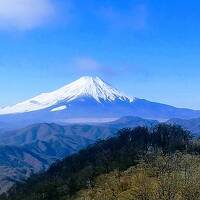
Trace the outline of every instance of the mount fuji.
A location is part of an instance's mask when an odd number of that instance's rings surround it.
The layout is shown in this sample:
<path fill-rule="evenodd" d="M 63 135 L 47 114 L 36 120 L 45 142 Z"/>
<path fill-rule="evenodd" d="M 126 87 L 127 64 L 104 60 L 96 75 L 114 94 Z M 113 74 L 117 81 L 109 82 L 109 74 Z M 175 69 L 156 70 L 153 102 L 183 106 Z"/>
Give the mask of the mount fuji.
<path fill-rule="evenodd" d="M 55 122 L 59 123 L 76 122 L 97 122 L 108 121 L 125 116 L 135 116 L 152 119 L 165 120 L 172 118 L 190 119 L 191 118 L 200 117 L 200 111 L 182 108 L 178 108 L 163 104 L 151 102 L 146 100 L 128 96 L 108 84 L 98 77 L 93 77 L 85 76 L 55 91 L 48 93 L 43 93 L 35 97 L 18 104 L 0 109 L 0 122 L 3 123 L 22 124 L 24 125 L 41 122 Z"/>

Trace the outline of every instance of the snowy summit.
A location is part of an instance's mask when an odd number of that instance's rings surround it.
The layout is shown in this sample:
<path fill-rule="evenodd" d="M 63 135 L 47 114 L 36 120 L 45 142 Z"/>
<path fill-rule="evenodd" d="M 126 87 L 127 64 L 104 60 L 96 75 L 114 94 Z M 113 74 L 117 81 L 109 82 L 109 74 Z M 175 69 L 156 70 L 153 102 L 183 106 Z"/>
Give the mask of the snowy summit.
<path fill-rule="evenodd" d="M 98 77 L 95 77 L 85 76 L 55 91 L 48 93 L 43 93 L 35 97 L 21 103 L 19 103 L 13 106 L 9 106 L 2 109 L 0 109 L 0 115 L 4 114 L 21 113 L 34 111 L 44 109 L 60 103 L 61 102 L 63 102 L 67 103 L 72 102 L 72 101 L 82 97 L 90 97 L 94 99 L 99 103 L 101 103 L 107 101 L 111 102 L 117 100 L 124 101 L 133 102 L 134 98 L 126 96 L 125 94 L 112 87 L 112 86 L 108 84 Z M 57 111 L 62 110 L 67 108 L 66 106 L 62 106 L 51 110 L 53 111 Z"/>

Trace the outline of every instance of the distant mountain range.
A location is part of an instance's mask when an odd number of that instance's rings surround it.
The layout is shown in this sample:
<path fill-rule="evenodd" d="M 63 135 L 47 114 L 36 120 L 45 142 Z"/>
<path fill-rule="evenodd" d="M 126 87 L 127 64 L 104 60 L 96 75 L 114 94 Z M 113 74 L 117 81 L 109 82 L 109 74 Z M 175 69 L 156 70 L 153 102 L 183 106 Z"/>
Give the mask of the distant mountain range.
<path fill-rule="evenodd" d="M 183 128 L 190 131 L 194 136 L 200 136 L 200 118 L 188 119 L 190 120 L 183 119 L 173 118 L 175 119 L 171 119 L 166 122 L 170 124 L 175 124 L 179 125 Z"/>
<path fill-rule="evenodd" d="M 53 123 L 42 123 L 31 125 L 21 129 L 12 131 L 5 131 L 0 134 L 0 193 L 11 187 L 15 182 L 24 180 L 33 173 L 45 170 L 53 163 L 57 160 L 62 159 L 66 156 L 75 153 L 81 149 L 101 139 L 105 139 L 113 136 L 117 134 L 119 129 L 132 127 L 143 126 L 151 128 L 160 123 L 156 120 L 151 120 L 128 116 L 129 117 L 123 117 L 112 122 L 97 124 L 82 124 L 60 125 Z M 196 136 L 200 136 L 200 118 L 196 119 L 187 120 L 177 119 L 172 119 L 165 122 L 167 123 L 180 125 L 184 128 L 190 131 Z"/>
<path fill-rule="evenodd" d="M 139 127 L 132 129 L 121 130 L 118 136 L 96 142 L 96 143 L 80 151 L 76 154 L 68 156 L 61 161 L 54 163 L 46 172 L 34 175 L 23 184 L 19 184 L 12 188 L 7 197 L 0 197 L 1 200 L 60 200 L 68 199 L 72 200 L 89 199 L 93 200 L 128 199 L 163 199 L 170 200 L 175 188 L 177 197 L 181 194 L 182 200 L 187 196 L 191 200 L 191 192 L 194 188 L 193 199 L 198 199 L 199 184 L 195 183 L 199 173 L 193 170 L 188 163 L 193 163 L 192 167 L 198 170 L 198 149 L 188 148 L 190 138 L 186 131 L 179 127 L 160 124 L 153 132 L 145 128 Z M 177 189 L 176 184 L 181 184 L 181 182 L 185 182 L 183 188 Z M 103 188 L 97 189 L 95 186 L 101 183 L 105 185 Z M 174 174 L 177 173 L 178 166 L 181 170 L 179 175 L 174 178 Z M 188 182 L 190 182 L 189 189 L 186 196 L 184 191 L 188 186 Z M 121 178 L 122 170 L 127 170 L 125 176 Z M 158 155 L 158 151 L 164 152 L 165 156 Z M 191 173 L 195 175 L 192 179 L 188 178 Z M 156 185 L 155 190 L 152 194 L 152 186 Z M 189 154 L 197 153 L 195 158 Z M 185 172 L 189 181 L 185 181 Z M 129 182 L 132 188 L 126 188 Z M 129 118 L 128 120 L 124 119 L 121 122 L 133 120 Z M 146 190 L 146 185 L 151 187 Z M 149 173 L 150 170 L 157 173 Z M 164 182 L 164 188 L 160 181 Z M 148 181 L 151 176 L 152 182 Z M 141 118 L 136 120 L 142 122 Z M 154 167 L 149 169 L 148 165 Z M 144 123 L 149 123 L 144 119 Z M 149 177 L 144 177 L 147 173 Z M 174 153 L 179 150 L 178 154 Z M 113 177 L 109 177 L 111 173 Z M 177 181 L 177 177 L 181 178 Z M 79 190 L 81 192 L 76 195 Z M 136 164 L 139 167 L 136 169 Z M 130 178 L 130 173 L 133 175 Z M 161 178 L 160 174 L 164 175 Z M 158 189 L 157 185 L 161 186 Z M 151 191 L 149 196 L 148 191 Z M 173 168 L 175 171 L 171 171 Z"/>
<path fill-rule="evenodd" d="M 151 102 L 146 100 L 128 96 L 113 87 L 97 77 L 90 77 L 86 76 L 79 79 L 53 92 L 47 93 L 43 93 L 33 98 L 18 104 L 0 109 L 0 122 L 15 127 L 21 127 L 25 125 L 29 125 L 35 123 L 43 123 L 45 122 L 50 123 L 85 122 L 95 122 L 112 121 L 113 119 L 117 119 L 124 116 L 137 116 L 143 118 L 161 120 L 167 120 L 173 118 L 190 119 L 200 117 L 200 111 L 182 108 L 178 108 L 163 104 Z"/>
<path fill-rule="evenodd" d="M 7 190 L 9 188 L 16 182 L 25 179 L 30 176 L 30 174 L 45 170 L 53 163 L 57 160 L 61 159 L 68 155 L 70 155 L 100 139 L 104 139 L 116 135 L 119 129 L 129 127 L 143 126 L 150 127 L 156 125 L 159 121 L 151 120 L 147 120 L 136 117 L 124 117 L 116 121 L 94 125 L 81 124 L 71 125 L 66 125 L 64 126 L 53 123 L 50 124 L 46 123 L 31 125 L 25 128 L 14 131 L 3 132 L 0 136 L 0 193 Z"/>

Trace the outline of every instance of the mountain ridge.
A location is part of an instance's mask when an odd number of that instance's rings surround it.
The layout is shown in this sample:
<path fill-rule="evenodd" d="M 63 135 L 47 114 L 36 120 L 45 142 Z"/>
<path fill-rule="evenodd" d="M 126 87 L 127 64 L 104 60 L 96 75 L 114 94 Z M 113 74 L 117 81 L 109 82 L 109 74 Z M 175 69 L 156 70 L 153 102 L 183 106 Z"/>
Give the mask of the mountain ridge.
<path fill-rule="evenodd" d="M 153 124 L 157 124 L 158 122 L 149 120 L 145 120 L 133 117 L 129 121 L 125 120 L 125 118 L 119 123 L 121 121 L 93 125 L 80 124 L 70 125 L 61 125 L 53 123 L 49 124 L 47 123 L 31 125 L 22 129 L 17 129 L 19 130 L 5 132 L 0 135 L 0 168 L 1 172 L 0 179 L 0 193 L 5 191 L 17 181 L 22 181 L 32 174 L 46 169 L 54 162 L 67 156 L 77 152 L 79 150 L 101 139 L 105 139 L 116 135 L 117 132 L 122 128 L 141 126 L 149 127 Z"/>
<path fill-rule="evenodd" d="M 113 182 L 112 178 L 113 188 L 119 182 L 124 183 L 124 179 L 119 179 L 120 171 L 125 170 L 131 166 L 135 166 L 139 160 L 144 161 L 148 157 L 150 161 L 158 154 L 158 150 L 165 155 L 173 155 L 177 150 L 181 156 L 181 152 L 187 152 L 190 136 L 187 131 L 185 131 L 179 127 L 164 124 L 160 124 L 152 130 L 142 127 L 124 129 L 118 132 L 117 137 L 112 137 L 106 140 L 101 140 L 92 145 L 91 145 L 75 154 L 55 163 L 45 172 L 34 176 L 28 180 L 23 184 L 18 184 L 18 186 L 13 187 L 8 194 L 10 194 L 8 199 L 18 200 L 25 199 L 44 199 L 45 196 L 48 199 L 83 199 L 81 198 L 73 198 L 76 192 L 87 189 L 87 194 L 91 194 L 89 189 L 95 185 L 94 178 L 101 174 L 119 170 L 116 175 L 117 180 Z M 112 191 L 112 195 L 109 199 L 115 198 L 113 191 L 109 189 L 104 190 L 104 192 Z M 120 187 L 127 188 L 124 184 Z M 96 191 L 97 194 L 103 193 L 99 190 L 100 192 Z M 166 165 L 167 160 L 163 160 L 165 164 Z M 149 179 L 144 179 L 145 183 Z M 91 195 L 89 199 L 94 199 Z M 161 161 L 160 156 L 158 165 Z M 120 196 L 125 200 L 124 196 Z M 172 156 L 170 159 L 173 162 Z M 141 185 L 143 189 L 144 184 Z M 138 181 L 142 180 L 137 178 Z M 140 166 L 140 172 L 141 170 L 141 164 Z"/>
<path fill-rule="evenodd" d="M 41 170 L 45 170 L 54 162 L 59 159 L 61 159 L 68 155 L 75 153 L 79 150 L 101 139 L 109 138 L 116 135 L 119 130 L 125 128 L 133 128 L 138 126 L 152 128 L 159 124 L 159 121 L 139 118 L 141 117 L 126 116 L 111 122 L 91 124 L 74 124 L 62 125 L 54 123 L 41 123 L 30 125 L 27 127 L 20 129 L 1 133 L 0 146 L 0 168 L 2 172 L 0 178 L 0 186 L 1 188 L 0 193 L 10 188 L 15 182 L 25 180 L 31 173 L 35 173 Z M 173 119 L 165 122 L 171 124 L 180 125 L 184 128 L 190 131 L 194 130 L 193 134 L 198 136 L 200 132 L 200 127 L 200 119 L 196 119 L 194 123 L 190 123 L 194 120 L 186 120 L 186 125 L 184 120 Z M 25 167 L 21 168 L 23 162 Z M 178 123 L 179 121 L 185 124 Z"/>

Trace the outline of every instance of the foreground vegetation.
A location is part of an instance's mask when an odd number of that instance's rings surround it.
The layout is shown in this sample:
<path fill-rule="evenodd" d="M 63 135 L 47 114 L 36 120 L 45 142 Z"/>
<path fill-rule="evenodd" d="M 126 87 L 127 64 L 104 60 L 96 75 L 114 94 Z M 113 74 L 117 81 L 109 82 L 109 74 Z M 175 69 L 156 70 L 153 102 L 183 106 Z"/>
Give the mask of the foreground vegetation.
<path fill-rule="evenodd" d="M 90 187 L 86 190 L 80 191 L 74 199 L 79 200 L 200 200 L 200 158 L 197 156 L 178 154 L 169 156 L 158 156 L 153 160 L 145 160 L 145 162 L 142 162 L 135 167 L 132 167 L 127 170 L 123 172 L 116 170 L 108 174 L 100 176 L 97 178 L 93 187 Z"/>
<path fill-rule="evenodd" d="M 62 161 L 55 164 L 46 172 L 38 175 L 33 176 L 23 184 L 18 184 L 10 190 L 8 195 L 3 195 L 0 200 L 79 200 L 99 200 L 125 199 L 129 200 L 153 200 L 161 199 L 165 200 L 200 199 L 198 188 L 200 188 L 200 171 L 199 167 L 200 163 L 199 157 L 200 147 L 198 140 L 193 140 L 188 132 L 179 127 L 170 125 L 160 124 L 152 130 L 143 127 L 139 127 L 135 129 L 125 129 L 120 131 L 118 137 L 111 138 L 105 141 L 100 141 L 75 155 L 68 157 Z"/>

